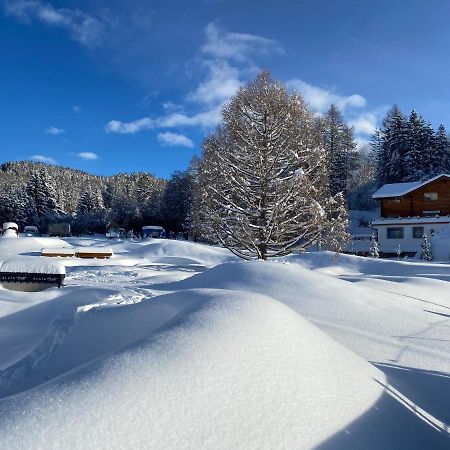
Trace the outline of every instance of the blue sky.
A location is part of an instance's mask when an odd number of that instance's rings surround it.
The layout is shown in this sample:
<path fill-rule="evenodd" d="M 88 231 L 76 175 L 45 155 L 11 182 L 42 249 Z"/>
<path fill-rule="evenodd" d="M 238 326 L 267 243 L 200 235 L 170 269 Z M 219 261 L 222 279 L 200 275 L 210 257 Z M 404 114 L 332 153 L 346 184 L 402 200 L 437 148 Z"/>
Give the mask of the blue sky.
<path fill-rule="evenodd" d="M 364 143 L 389 106 L 396 102 L 406 113 L 414 108 L 435 126 L 442 122 L 450 131 L 450 91 L 447 85 L 449 77 L 450 3 L 445 1 L 323 1 L 275 1 L 193 0 L 188 1 L 86 0 L 82 1 L 0 0 L 0 136 L 1 162 L 26 159 L 44 160 L 100 174 L 145 170 L 167 178 L 174 170 L 186 168 L 192 155 L 199 152 L 202 139 L 217 123 L 221 106 L 241 84 L 254 77 L 260 69 L 270 69 L 275 77 L 301 92 L 317 112 L 324 112 L 332 101 L 340 106 L 349 122 L 354 125 L 359 142 Z"/>

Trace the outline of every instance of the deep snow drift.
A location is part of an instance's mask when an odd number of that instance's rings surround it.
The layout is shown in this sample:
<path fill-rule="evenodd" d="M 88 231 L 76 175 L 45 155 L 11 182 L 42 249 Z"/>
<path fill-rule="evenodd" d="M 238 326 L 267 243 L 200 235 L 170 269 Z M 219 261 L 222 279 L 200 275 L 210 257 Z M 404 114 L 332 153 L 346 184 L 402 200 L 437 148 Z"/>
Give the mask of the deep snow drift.
<path fill-rule="evenodd" d="M 450 265 L 373 260 L 343 255 L 335 259 L 328 253 L 293 255 L 280 262 L 240 262 L 224 249 L 185 242 L 154 240 L 143 242 L 97 239 L 46 239 L 22 238 L 0 242 L 0 260 L 17 255 L 35 261 L 58 261 L 66 266 L 68 287 L 35 293 L 0 292 L 0 448 L 258 448 L 447 448 L 449 444 L 450 404 L 450 300 L 448 292 Z M 115 256 L 108 260 L 81 260 L 74 258 L 40 258 L 39 247 L 111 247 Z"/>

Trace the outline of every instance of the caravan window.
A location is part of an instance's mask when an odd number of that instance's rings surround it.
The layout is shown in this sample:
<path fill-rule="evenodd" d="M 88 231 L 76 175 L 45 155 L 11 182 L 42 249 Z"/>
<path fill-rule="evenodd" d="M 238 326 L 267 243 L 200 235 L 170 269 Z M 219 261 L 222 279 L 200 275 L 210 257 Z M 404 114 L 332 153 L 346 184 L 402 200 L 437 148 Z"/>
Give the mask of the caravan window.
<path fill-rule="evenodd" d="M 394 228 L 387 228 L 387 238 L 390 239 L 403 239 L 404 237 L 404 231 L 403 227 L 398 227 Z"/>
<path fill-rule="evenodd" d="M 413 227 L 413 238 L 418 239 L 422 238 L 422 237 L 424 233 L 424 227 L 420 227 L 420 226 L 418 227 Z"/>

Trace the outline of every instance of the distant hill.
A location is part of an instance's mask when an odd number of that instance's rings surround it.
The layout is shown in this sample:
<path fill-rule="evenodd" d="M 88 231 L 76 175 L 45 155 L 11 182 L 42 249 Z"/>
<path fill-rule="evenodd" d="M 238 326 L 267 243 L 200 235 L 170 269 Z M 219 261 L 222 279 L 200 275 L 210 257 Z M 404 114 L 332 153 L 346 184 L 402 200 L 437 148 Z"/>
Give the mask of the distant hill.
<path fill-rule="evenodd" d="M 17 162 L 7 162 L 0 165 L 0 187 L 2 195 L 18 190 L 24 187 L 30 178 L 31 173 L 44 168 L 53 180 L 56 188 L 56 198 L 61 208 L 68 213 L 76 211 L 80 196 L 89 189 L 103 193 L 108 192 L 112 195 L 133 196 L 137 190 L 163 190 L 167 181 L 146 172 L 138 172 L 129 174 L 123 173 L 107 177 L 90 174 L 81 170 L 38 162 L 24 161 Z"/>

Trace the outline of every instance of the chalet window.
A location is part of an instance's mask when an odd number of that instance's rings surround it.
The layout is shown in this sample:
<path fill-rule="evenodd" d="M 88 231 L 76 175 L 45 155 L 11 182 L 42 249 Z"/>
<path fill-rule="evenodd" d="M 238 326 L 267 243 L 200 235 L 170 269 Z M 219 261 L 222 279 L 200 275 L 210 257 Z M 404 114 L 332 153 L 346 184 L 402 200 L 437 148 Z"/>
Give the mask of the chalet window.
<path fill-rule="evenodd" d="M 401 198 L 399 197 L 396 197 L 388 199 L 388 203 L 399 203 L 401 202 Z"/>
<path fill-rule="evenodd" d="M 420 226 L 418 227 L 413 227 L 413 238 L 418 239 L 422 238 L 422 237 L 424 233 L 424 227 L 420 227 Z"/>
<path fill-rule="evenodd" d="M 424 193 L 424 200 L 427 201 L 437 201 L 438 199 L 438 193 L 436 192 L 431 192 L 427 193 Z"/>
<path fill-rule="evenodd" d="M 387 228 L 387 238 L 390 239 L 403 239 L 404 237 L 404 228 L 402 227 L 397 227 L 393 228 Z"/>

